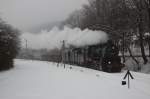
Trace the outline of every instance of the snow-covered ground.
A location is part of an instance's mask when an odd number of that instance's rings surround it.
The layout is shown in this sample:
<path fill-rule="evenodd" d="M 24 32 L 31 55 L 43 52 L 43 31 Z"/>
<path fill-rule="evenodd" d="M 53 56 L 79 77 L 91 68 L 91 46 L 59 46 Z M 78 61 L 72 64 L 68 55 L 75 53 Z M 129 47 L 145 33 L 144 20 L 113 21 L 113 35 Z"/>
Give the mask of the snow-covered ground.
<path fill-rule="evenodd" d="M 71 67 L 68 65 L 64 70 L 63 66 L 57 67 L 57 64 L 48 62 L 25 60 L 16 59 L 15 62 L 15 68 L 8 71 L 0 72 L 0 99 L 150 99 L 150 75 L 146 74 L 131 72 L 135 79 L 130 81 L 131 85 L 129 90 L 127 87 L 127 85 L 123 86 L 121 84 L 122 79 L 124 76 L 126 72 L 118 73 L 107 73 L 79 67 L 72 66 L 72 69 L 68 68 Z"/>

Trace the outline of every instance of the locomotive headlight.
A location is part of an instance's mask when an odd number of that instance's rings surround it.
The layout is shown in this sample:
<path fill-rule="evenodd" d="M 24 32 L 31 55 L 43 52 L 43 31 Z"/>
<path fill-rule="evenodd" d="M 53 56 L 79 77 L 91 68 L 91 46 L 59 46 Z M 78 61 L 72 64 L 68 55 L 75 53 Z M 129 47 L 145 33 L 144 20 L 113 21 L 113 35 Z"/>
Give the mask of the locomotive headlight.
<path fill-rule="evenodd" d="M 112 45 L 112 49 L 115 49 L 114 45 L 113 47 Z"/>
<path fill-rule="evenodd" d="M 110 60 L 108 63 L 109 64 L 111 64 Z"/>

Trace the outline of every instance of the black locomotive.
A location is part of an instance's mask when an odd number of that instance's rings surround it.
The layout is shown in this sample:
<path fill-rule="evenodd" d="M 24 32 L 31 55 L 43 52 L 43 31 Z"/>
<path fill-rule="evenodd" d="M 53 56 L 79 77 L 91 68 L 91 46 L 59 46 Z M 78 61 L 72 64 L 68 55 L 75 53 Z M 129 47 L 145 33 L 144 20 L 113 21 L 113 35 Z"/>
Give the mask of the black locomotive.
<path fill-rule="evenodd" d="M 85 67 L 94 69 L 99 70 L 101 70 L 107 72 L 120 72 L 122 67 L 123 67 L 123 64 L 121 63 L 121 59 L 118 54 L 119 54 L 119 49 L 111 42 L 113 41 L 109 41 L 106 43 L 102 44 L 98 44 L 84 47 L 78 48 L 73 47 L 66 50 L 65 53 L 65 63 L 79 65 Z"/>

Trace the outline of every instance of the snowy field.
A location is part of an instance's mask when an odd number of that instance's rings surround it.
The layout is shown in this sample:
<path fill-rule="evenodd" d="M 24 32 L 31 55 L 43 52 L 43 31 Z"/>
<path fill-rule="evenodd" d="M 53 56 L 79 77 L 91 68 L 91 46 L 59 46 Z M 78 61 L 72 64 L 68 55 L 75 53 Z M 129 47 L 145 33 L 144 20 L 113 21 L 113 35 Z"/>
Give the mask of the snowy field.
<path fill-rule="evenodd" d="M 15 68 L 8 71 L 0 72 L 0 99 L 150 99 L 150 74 L 146 74 L 131 72 L 135 79 L 131 81 L 131 85 L 129 90 L 127 86 L 128 85 L 123 86 L 122 87 L 121 82 L 126 72 L 118 73 L 107 73 L 93 70 L 79 67 L 72 66 L 72 69 L 68 68 L 71 67 L 68 65 L 64 70 L 63 66 L 57 67 L 55 63 L 46 62 L 38 61 L 24 60 L 16 59 L 15 62 Z"/>

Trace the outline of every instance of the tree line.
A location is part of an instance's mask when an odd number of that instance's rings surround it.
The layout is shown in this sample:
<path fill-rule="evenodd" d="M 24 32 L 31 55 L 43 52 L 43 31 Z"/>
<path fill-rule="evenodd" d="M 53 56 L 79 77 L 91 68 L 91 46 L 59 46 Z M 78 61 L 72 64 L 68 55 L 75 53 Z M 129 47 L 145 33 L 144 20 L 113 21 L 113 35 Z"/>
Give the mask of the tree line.
<path fill-rule="evenodd" d="M 128 51 L 133 60 L 138 64 L 140 64 L 139 63 L 133 55 L 130 47 L 133 43 L 133 42 L 137 41 L 136 43 L 139 47 L 141 51 L 141 55 L 143 60 L 143 63 L 146 64 L 148 63 L 148 59 L 146 56 L 145 50 L 145 46 L 146 44 L 149 48 L 149 57 L 150 55 L 150 0 L 89 0 L 88 2 L 90 3 L 83 5 L 82 9 L 74 11 L 62 24 L 67 25 L 73 28 L 78 27 L 82 29 L 88 28 L 94 30 L 102 30 L 108 33 L 110 38 L 114 41 L 116 45 L 120 46 L 120 49 L 122 53 L 125 62 L 125 58 L 124 54 L 127 50 Z"/>

